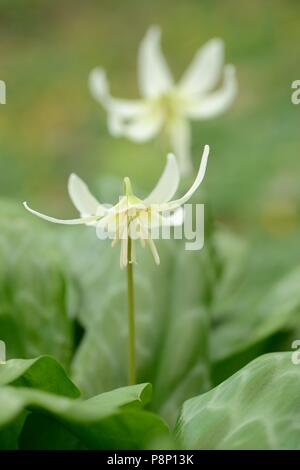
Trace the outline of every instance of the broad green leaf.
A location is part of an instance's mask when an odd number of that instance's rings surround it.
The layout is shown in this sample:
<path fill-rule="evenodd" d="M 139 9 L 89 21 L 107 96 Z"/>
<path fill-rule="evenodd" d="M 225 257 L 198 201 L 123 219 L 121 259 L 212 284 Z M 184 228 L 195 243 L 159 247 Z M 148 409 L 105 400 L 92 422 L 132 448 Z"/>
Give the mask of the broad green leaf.
<path fill-rule="evenodd" d="M 55 418 L 36 412 L 29 413 L 23 426 L 17 437 L 17 448 L 23 450 L 83 450 L 87 449 L 76 436 Z"/>
<path fill-rule="evenodd" d="M 252 301 L 243 306 L 238 303 L 236 305 L 226 306 L 226 310 L 219 324 L 216 324 L 212 332 L 211 339 L 211 355 L 214 361 L 219 361 L 244 350 L 284 328 L 295 315 L 300 312 L 300 293 L 299 289 L 300 281 L 300 269 L 296 269 L 278 281 L 273 285 L 263 294 L 253 296 Z"/>
<path fill-rule="evenodd" d="M 27 411 L 22 411 L 18 417 L 11 422 L 6 425 L 0 427 L 0 450 L 17 450 L 19 447 L 19 437 L 23 429 L 24 424 L 28 413 Z"/>
<path fill-rule="evenodd" d="M 85 401 L 72 399 L 37 390 L 19 387 L 4 386 L 0 388 L 0 400 L 1 404 L 0 417 L 0 428 L 5 427 L 15 422 L 25 410 L 29 410 L 33 413 L 42 413 L 55 420 L 68 430 L 76 439 L 80 446 L 90 449 L 142 449 L 152 440 L 168 433 L 167 427 L 159 416 L 143 410 L 142 406 L 149 401 L 151 393 L 150 384 L 141 384 L 105 393 Z M 35 443 L 35 435 L 39 439 L 39 420 L 36 421 L 37 427 L 33 428 L 34 422 L 30 424 L 32 448 L 38 447 Z M 57 428 L 50 426 L 49 431 L 49 447 L 51 447 L 51 432 L 57 433 Z M 27 432 L 26 441 L 26 447 L 30 448 Z M 71 440 L 66 442 L 67 447 Z"/>
<path fill-rule="evenodd" d="M 41 356 L 41 357 L 26 360 L 22 359 L 13 359 L 8 361 L 4 364 L 0 364 L 0 386 L 6 385 L 10 385 L 33 388 L 42 390 L 60 395 L 72 397 L 78 397 L 80 393 L 77 387 L 73 384 L 60 364 L 53 358 L 49 356 Z"/>
<path fill-rule="evenodd" d="M 202 395 L 192 398 L 184 404 L 176 429 L 176 434 L 179 441 L 184 448 L 197 449 L 300 449 L 300 368 L 292 363 L 291 353 L 274 353 L 259 357 L 214 389 Z"/>
<path fill-rule="evenodd" d="M 206 289 L 204 274 L 204 254 L 184 251 L 184 243 L 161 242 L 157 244 L 161 257 L 161 265 L 157 267 L 148 251 L 137 250 L 138 264 L 134 266 L 136 306 L 136 345 L 138 382 L 152 381 L 154 389 L 152 408 L 159 412 L 171 422 L 176 420 L 179 407 L 186 398 L 209 388 L 210 384 L 208 369 L 207 345 L 208 313 L 200 295 Z M 120 271 L 118 258 L 120 251 L 112 251 L 107 241 L 101 242 L 92 239 L 84 245 L 82 238 L 76 242 L 79 259 L 70 261 L 74 269 L 78 269 L 83 295 L 82 307 L 79 317 L 85 331 L 82 341 L 76 353 L 72 368 L 74 380 L 87 397 L 100 392 L 124 385 L 127 381 L 127 320 L 126 271 Z"/>
<path fill-rule="evenodd" d="M 151 381 L 155 387 L 151 409 L 160 412 L 171 424 L 177 419 L 179 406 L 191 396 L 207 391 L 212 385 L 211 377 L 216 380 L 215 369 L 238 355 L 239 359 L 224 369 L 224 378 L 254 356 L 274 348 L 267 342 L 261 350 L 260 343 L 285 330 L 294 318 L 298 308 L 298 271 L 280 280 L 280 270 L 277 266 L 276 276 L 259 272 L 259 283 L 255 277 L 257 265 L 253 262 L 248 275 L 249 250 L 244 242 L 223 229 L 216 232 L 209 225 L 209 232 L 202 252 L 187 252 L 182 241 L 158 241 L 158 248 L 161 255 L 161 265 L 156 267 L 148 250 L 137 249 L 138 264 L 134 268 L 136 301 L 137 357 L 137 373 L 139 382 Z M 109 241 L 98 241 L 92 227 L 58 227 L 33 219 L 26 213 L 22 217 L 17 210 L 12 219 L 21 227 L 10 237 L 10 222 L 3 221 L 3 235 L 8 229 L 10 243 L 26 233 L 30 242 L 21 253 L 27 263 L 12 263 L 11 256 L 2 263 L 8 267 L 12 278 L 5 276 L 4 285 L 9 281 L 10 288 L 4 291 L 0 303 L 0 324 L 1 338 L 7 341 L 8 356 L 31 357 L 42 352 L 51 353 L 60 359 L 65 366 L 71 364 L 72 376 L 86 398 L 127 384 L 127 339 L 126 272 L 119 269 L 119 247 L 111 248 Z M 15 303 L 22 291 L 38 305 L 38 309 L 26 308 L 26 302 Z M 60 278 L 62 291 L 56 293 L 56 282 Z M 33 242 L 37 248 L 32 253 L 27 250 Z M 4 299 L 8 307 L 1 311 Z M 259 250 L 255 259 L 263 256 Z M 17 283 L 20 276 L 22 286 Z M 27 265 L 30 272 L 27 276 Z"/>
<path fill-rule="evenodd" d="M 9 209 L 5 230 L 10 230 L 12 221 L 21 228 L 13 233 L 16 245 L 22 230 L 22 262 L 14 263 L 9 259 L 3 262 L 14 274 L 14 278 L 9 279 L 9 295 L 8 309 L 1 314 L 1 299 L 0 304 L 0 331 L 7 343 L 8 356 L 30 357 L 44 352 L 53 354 L 65 364 L 69 362 L 73 347 L 79 342 L 72 369 L 75 380 L 87 397 L 127 384 L 127 338 L 126 273 L 119 269 L 119 247 L 112 250 L 108 241 L 101 242 L 97 239 L 93 228 L 74 227 L 68 230 L 38 221 L 25 212 L 21 217 L 19 211 Z M 155 266 L 149 250 L 139 251 L 135 277 L 138 372 L 139 382 L 151 380 L 155 383 L 154 409 L 159 410 L 172 421 L 176 419 L 179 406 L 186 398 L 209 388 L 209 380 L 207 356 L 207 336 L 208 320 L 206 308 L 201 299 L 201 292 L 205 290 L 204 268 L 201 261 L 202 253 L 189 253 L 184 250 L 184 243 L 158 242 L 162 260 L 160 268 Z M 26 301 L 19 306 L 14 303 L 21 294 L 25 286 L 27 298 L 32 299 L 37 309 L 26 309 Z M 52 289 L 58 277 L 63 283 L 63 295 L 52 298 Z M 82 328 L 83 337 L 75 338 L 75 331 L 70 318 L 76 316 Z M 5 235 L 3 243 L 14 243 L 10 233 Z M 176 367 L 170 368 L 168 362 L 174 355 Z M 52 273 L 48 268 L 52 262 L 55 266 Z M 43 296 L 43 302 L 39 303 L 40 289 Z M 39 246 L 43 251 L 43 256 L 39 256 Z M 18 271 L 24 270 L 25 279 Z M 22 288 L 18 283 L 19 277 L 22 281 Z M 2 252 L 9 253 L 9 247 Z"/>
<path fill-rule="evenodd" d="M 0 364 L 5 363 L 6 359 L 6 346 L 4 341 L 0 340 Z"/>
<path fill-rule="evenodd" d="M 298 242 L 294 237 L 290 237 L 288 243 L 285 239 L 272 239 L 266 236 L 260 236 L 246 244 L 238 238 L 223 230 L 215 232 L 216 248 L 216 255 L 221 267 L 219 275 L 214 285 L 213 299 L 211 305 L 210 353 L 212 361 L 212 375 L 214 384 L 219 383 L 231 375 L 257 356 L 269 352 L 290 349 L 290 345 L 293 338 L 297 337 L 297 318 L 299 310 L 300 296 L 297 287 L 299 281 Z M 290 250 L 286 249 L 287 242 Z"/>
<path fill-rule="evenodd" d="M 73 351 L 73 328 L 71 320 L 76 304 L 76 293 L 73 282 L 63 260 L 63 256 L 59 252 L 48 231 L 44 230 L 42 224 L 36 223 L 30 215 L 26 213 L 21 204 L 8 204 L 1 201 L 0 206 L 1 215 L 0 226 L 0 331 L 1 337 L 6 343 L 8 358 L 20 357 L 29 358 L 45 354 L 53 355 L 65 365 L 70 362 Z"/>

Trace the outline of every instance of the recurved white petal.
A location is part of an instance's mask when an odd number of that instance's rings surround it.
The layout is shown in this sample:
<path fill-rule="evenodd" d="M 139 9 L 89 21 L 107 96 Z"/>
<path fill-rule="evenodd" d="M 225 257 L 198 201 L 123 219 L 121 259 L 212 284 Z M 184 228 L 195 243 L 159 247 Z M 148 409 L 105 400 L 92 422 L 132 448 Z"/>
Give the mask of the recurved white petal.
<path fill-rule="evenodd" d="M 146 97 L 152 97 L 157 96 L 171 88 L 173 85 L 173 80 L 168 66 L 162 53 L 160 45 L 160 30 L 158 26 L 151 26 L 148 30 L 140 45 L 138 57 L 138 75 L 141 94 Z"/>
<path fill-rule="evenodd" d="M 147 113 L 149 109 L 147 104 L 141 100 L 134 101 L 128 100 L 123 100 L 115 98 L 111 98 L 107 103 L 107 110 L 108 114 L 107 119 L 109 132 L 114 136 L 117 137 L 122 135 L 124 126 L 129 123 L 133 120 L 137 120 L 142 117 Z"/>
<path fill-rule="evenodd" d="M 222 87 L 216 91 L 205 95 L 194 100 L 187 106 L 185 116 L 191 119 L 205 119 L 212 118 L 222 113 L 230 106 L 236 97 L 238 88 L 234 65 L 227 65 L 224 70 L 224 81 Z"/>
<path fill-rule="evenodd" d="M 161 128 L 163 123 L 164 117 L 163 113 L 159 110 L 153 110 L 152 108 L 148 108 L 145 113 L 125 122 L 124 120 L 122 124 L 119 120 L 119 130 L 120 134 L 127 137 L 132 140 L 139 142 L 144 142 L 150 139 L 159 132 Z"/>
<path fill-rule="evenodd" d="M 224 49 L 223 40 L 216 38 L 209 41 L 200 49 L 199 49 L 190 65 L 179 82 L 178 87 L 182 90 L 190 94 L 202 93 L 213 89 L 219 80 L 224 60 Z"/>
<path fill-rule="evenodd" d="M 120 118 L 124 118 L 128 119 L 133 118 L 137 118 L 145 113 L 148 109 L 148 105 L 146 101 L 142 100 L 129 100 L 110 97 L 112 98 L 109 102 L 109 108 L 110 112 L 117 114 Z"/>
<path fill-rule="evenodd" d="M 167 202 L 172 199 L 178 188 L 179 183 L 180 179 L 179 171 L 176 159 L 173 154 L 169 153 L 167 157 L 167 162 L 165 166 L 164 170 L 158 182 L 152 192 L 142 201 L 146 204 L 153 204 L 158 203 Z"/>
<path fill-rule="evenodd" d="M 93 97 L 103 105 L 106 107 L 107 101 L 110 97 L 110 93 L 105 71 L 101 67 L 96 67 L 90 72 L 88 81 L 90 90 Z"/>
<path fill-rule="evenodd" d="M 87 186 L 75 173 L 70 175 L 68 183 L 68 191 L 71 199 L 74 205 L 80 213 L 82 217 L 93 215 L 97 215 L 102 216 L 107 212 L 107 209 L 99 203 L 97 199 L 91 194 Z"/>
<path fill-rule="evenodd" d="M 206 170 L 207 163 L 209 152 L 209 146 L 205 145 L 200 165 L 198 173 L 194 182 L 190 189 L 179 199 L 157 206 L 157 210 L 162 211 L 171 211 L 185 204 L 191 197 L 197 189 L 203 180 Z"/>
<path fill-rule="evenodd" d="M 192 164 L 190 152 L 191 141 L 191 137 L 190 126 L 186 119 L 177 119 L 172 125 L 170 129 L 170 137 L 173 150 L 178 162 L 181 174 L 186 175 L 191 173 L 192 169 Z"/>
<path fill-rule="evenodd" d="M 99 217 L 100 216 L 96 215 L 75 219 L 71 219 L 67 220 L 54 218 L 34 210 L 28 206 L 27 202 L 23 202 L 24 207 L 30 212 L 35 215 L 43 219 L 54 223 L 61 224 L 71 225 L 84 224 L 88 224 L 92 222 L 96 222 L 99 218 Z"/>
<path fill-rule="evenodd" d="M 110 91 L 105 71 L 99 67 L 94 68 L 89 75 L 89 87 L 93 97 L 103 105 L 108 112 L 108 121 L 110 130 L 114 131 L 114 122 L 118 120 L 136 118 L 141 114 L 145 113 L 146 109 L 146 103 L 142 100 L 130 100 L 111 97 Z"/>
<path fill-rule="evenodd" d="M 112 209 L 108 214 L 99 220 L 96 225 L 96 234 L 99 239 L 103 240 L 108 238 L 113 239 L 115 238 L 120 228 L 120 224 L 118 219 L 117 219 L 115 214 Z"/>

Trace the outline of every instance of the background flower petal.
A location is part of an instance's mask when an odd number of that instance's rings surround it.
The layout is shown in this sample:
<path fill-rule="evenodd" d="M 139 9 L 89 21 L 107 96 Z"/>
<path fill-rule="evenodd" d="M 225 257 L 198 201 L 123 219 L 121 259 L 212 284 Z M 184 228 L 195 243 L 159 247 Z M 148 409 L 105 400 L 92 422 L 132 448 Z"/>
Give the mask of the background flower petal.
<path fill-rule="evenodd" d="M 186 112 L 186 116 L 191 119 L 206 119 L 215 117 L 225 111 L 232 103 L 237 95 L 238 87 L 236 77 L 235 69 L 233 65 L 226 65 L 224 72 L 225 74 L 224 78 L 224 82 L 221 88 L 214 92 L 200 98 L 189 105 Z"/>
<path fill-rule="evenodd" d="M 190 126 L 187 120 L 181 119 L 177 119 L 173 124 L 170 130 L 170 137 L 173 150 L 176 157 L 178 161 L 181 174 L 187 174 L 191 173 L 192 169 L 192 164 L 190 152 L 191 140 L 191 133 Z"/>
<path fill-rule="evenodd" d="M 108 98 L 110 97 L 109 86 L 107 80 L 105 71 L 99 67 L 95 67 L 90 73 L 88 81 L 90 91 L 93 97 L 98 101 L 105 106 Z"/>
<path fill-rule="evenodd" d="M 156 96 L 170 89 L 173 85 L 173 80 L 168 66 L 162 53 L 160 45 L 160 30 L 158 26 L 151 26 L 145 36 L 141 43 L 138 56 L 138 74 L 140 91 L 143 96 L 150 97 Z"/>
<path fill-rule="evenodd" d="M 159 111 L 154 111 L 148 108 L 145 113 L 127 122 L 119 120 L 118 122 L 120 135 L 123 135 L 135 141 L 140 142 L 144 142 L 150 139 L 159 132 L 162 126 L 164 115 Z"/>
<path fill-rule="evenodd" d="M 193 94 L 206 92 L 214 88 L 219 80 L 223 65 L 224 57 L 224 45 L 221 39 L 216 38 L 209 41 L 196 53 L 192 62 L 184 74 L 179 83 L 179 87 L 186 92 Z"/>

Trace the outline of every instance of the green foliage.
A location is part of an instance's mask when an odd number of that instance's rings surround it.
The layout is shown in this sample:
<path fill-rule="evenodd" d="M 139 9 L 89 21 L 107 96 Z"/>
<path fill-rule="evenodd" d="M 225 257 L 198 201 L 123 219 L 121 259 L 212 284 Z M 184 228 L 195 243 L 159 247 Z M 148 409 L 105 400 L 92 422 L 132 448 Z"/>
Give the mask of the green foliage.
<path fill-rule="evenodd" d="M 209 392 L 191 399 L 184 404 L 176 429 L 177 436 L 184 448 L 195 449 L 300 449 L 300 443 L 299 419 L 300 415 L 300 369 L 291 362 L 291 353 L 274 353 L 259 357 L 220 385 Z"/>
<path fill-rule="evenodd" d="M 167 427 L 158 416 L 146 411 L 141 408 L 149 399 L 149 384 L 143 384 L 115 390 L 92 398 L 85 401 L 72 399 L 29 388 L 5 386 L 0 388 L 1 409 L 0 414 L 0 427 L 6 429 L 14 424 L 25 411 L 30 412 L 29 419 L 25 424 L 20 437 L 21 448 L 52 448 L 60 442 L 59 448 L 69 448 L 72 441 L 72 448 L 105 449 L 140 449 L 157 436 L 164 436 L 167 432 Z M 47 426 L 40 435 L 40 425 L 44 420 L 44 414 L 51 419 L 46 420 Z"/>
<path fill-rule="evenodd" d="M 208 331 L 209 325 L 208 312 L 202 298 L 206 289 L 202 275 L 205 265 L 202 254 L 185 252 L 183 243 L 176 244 L 168 241 L 159 245 L 162 262 L 158 270 L 154 264 L 150 254 L 137 251 L 138 264 L 134 268 L 136 301 L 137 357 L 137 378 L 140 383 L 148 379 L 153 385 L 154 395 L 151 407 L 162 414 L 171 423 L 175 422 L 180 404 L 187 398 L 200 391 L 209 389 L 210 383 L 208 364 Z M 106 245 L 99 247 L 98 240 L 93 239 L 94 232 L 84 247 L 84 241 L 76 242 L 79 259 L 70 258 L 71 265 L 78 263 L 78 271 L 84 299 L 78 315 L 85 332 L 72 364 L 72 376 L 86 397 L 123 385 L 127 380 L 127 327 L 125 274 L 120 271 L 118 260 L 119 252 L 112 253 Z M 94 263 L 95 252 L 100 262 Z M 175 367 L 170 368 L 169 363 L 174 361 Z M 103 292 L 98 286 L 105 286 Z"/>
<path fill-rule="evenodd" d="M 270 286 L 265 295 L 251 299 L 251 303 L 243 308 L 238 305 L 231 304 L 226 306 L 223 311 L 218 311 L 220 323 L 216 328 L 212 337 L 212 354 L 215 361 L 221 360 L 235 354 L 239 353 L 253 345 L 270 336 L 287 325 L 292 317 L 299 313 L 300 307 L 299 287 L 300 283 L 300 269 L 298 268 Z"/>
<path fill-rule="evenodd" d="M 0 398 L 1 402 L 0 419 L 0 448 L 9 449 L 23 448 L 28 449 L 84 449 L 123 448 L 142 449 L 155 439 L 160 439 L 168 435 L 168 428 L 160 417 L 142 409 L 151 401 L 152 389 L 150 384 L 144 384 L 121 388 L 95 396 L 88 400 L 78 399 L 79 391 L 56 360 L 47 356 L 31 360 L 10 360 L 0 366 Z"/>
<path fill-rule="evenodd" d="M 73 351 L 73 326 L 71 320 L 76 302 L 74 284 L 61 259 L 62 254 L 57 251 L 50 236 L 44 230 L 42 224 L 35 224 L 28 217 L 24 217 L 24 211 L 21 205 L 1 202 L 0 207 L 1 214 L 0 245 L 0 329 L 1 339 L 7 343 L 7 353 L 9 358 L 14 357 L 30 358 L 44 354 L 52 354 L 65 365 L 69 365 Z"/>
<path fill-rule="evenodd" d="M 172 442 L 172 438 L 166 437 L 166 426 L 156 412 L 173 427 L 183 403 L 193 396 L 207 397 L 213 387 L 240 369 L 244 374 L 242 367 L 252 359 L 266 352 L 290 348 L 291 340 L 297 338 L 300 306 L 299 269 L 280 259 L 275 270 L 271 265 L 256 267 L 266 251 L 266 243 L 245 241 L 221 227 L 216 228 L 207 220 L 205 249 L 200 252 L 188 252 L 181 241 L 159 241 L 161 266 L 156 268 L 149 252 L 137 249 L 138 264 L 134 267 L 137 319 L 137 375 L 139 384 L 149 381 L 153 384 L 153 398 L 149 401 L 149 387 L 138 389 L 122 388 L 127 382 L 127 328 L 125 274 L 119 268 L 119 251 L 108 246 L 109 242 L 97 240 L 93 229 L 76 226 L 73 230 L 49 226 L 47 232 L 43 223 L 32 220 L 18 208 L 3 202 L 0 236 L 1 271 L 2 275 L 0 306 L 1 339 L 6 340 L 8 356 L 36 359 L 11 359 L 0 367 L 0 389 L 5 404 L 0 429 L 0 447 L 5 448 L 66 448 L 70 449 L 99 448 L 143 448 L 152 444 L 161 448 L 160 442 Z M 234 431 L 220 424 L 221 441 L 206 445 L 221 446 Z M 279 438 L 275 441 L 260 440 L 260 445 L 268 447 L 286 445 Z M 185 431 L 177 431 L 183 440 L 176 445 L 190 447 Z M 50 353 L 63 364 L 67 372 L 50 356 L 40 356 L 43 352 Z M 244 440 L 239 446 L 257 446 L 255 442 Z M 131 390 L 139 390 L 137 400 L 132 396 Z M 141 401 L 150 411 L 141 410 Z M 90 416 L 91 412 L 97 417 L 95 423 Z M 295 446 L 290 439 L 286 446 Z M 74 400 L 81 393 L 83 398 Z M 106 417 L 105 410 L 112 414 Z"/>
<path fill-rule="evenodd" d="M 81 393 L 68 377 L 61 365 L 53 358 L 49 356 L 41 356 L 35 359 L 28 360 L 20 359 L 12 359 L 1 365 L 0 370 L 0 386 L 9 385 L 24 387 L 33 388 L 60 395 L 67 396 L 71 398 L 77 398 Z"/>
<path fill-rule="evenodd" d="M 109 1 L 42 1 L 2 0 L 0 10 L 2 21 L 0 52 L 2 61 L 1 78 L 7 82 L 7 105 L 0 110 L 0 195 L 16 198 L 18 203 L 0 201 L 0 339 L 6 341 L 8 362 L 0 367 L 0 448 L 57 449 L 117 447 L 139 448 L 174 441 L 164 434 L 165 426 L 155 412 L 161 415 L 173 426 L 186 399 L 198 396 L 184 405 L 177 430 L 178 446 L 209 448 L 298 448 L 298 368 L 291 365 L 288 355 L 264 356 L 247 365 L 251 360 L 268 352 L 290 350 L 292 340 L 300 338 L 299 177 L 299 108 L 290 104 L 291 83 L 295 78 L 295 59 L 300 53 L 298 38 L 300 2 L 260 2 L 196 2 L 192 0 L 172 2 L 172 16 L 168 0 L 118 2 L 118 8 Z M 134 267 L 136 281 L 138 381 L 153 383 L 153 399 L 148 403 L 149 386 L 110 392 L 127 384 L 127 329 L 125 275 L 119 270 L 118 249 L 96 239 L 94 230 L 83 227 L 54 227 L 37 221 L 23 210 L 20 201 L 27 198 L 35 206 L 60 217 L 72 215 L 65 188 L 68 175 L 73 171 L 83 176 L 96 189 L 100 174 L 128 175 L 144 189 L 151 190 L 165 162 L 165 147 L 156 141 L 138 145 L 125 139 L 112 139 L 106 128 L 106 114 L 91 97 L 87 85 L 88 72 L 98 64 L 107 69 L 113 95 L 137 97 L 136 54 L 138 44 L 150 23 L 159 23 L 163 29 L 162 43 L 177 79 L 198 47 L 217 33 L 226 41 L 226 61 L 237 66 L 240 94 L 229 112 L 213 120 L 193 122 L 193 156 L 195 169 L 203 144 L 211 144 L 211 156 L 204 184 L 206 207 L 213 206 L 213 218 L 225 225 L 214 227 L 206 220 L 207 235 L 202 253 L 188 253 L 181 242 L 158 242 L 162 265 L 156 269 L 148 252 L 138 252 L 138 265 Z M 102 202 L 115 202 L 120 192 L 109 176 L 98 185 Z M 85 401 L 97 395 L 100 403 Z M 133 18 L 140 19 L 132 29 Z"/>

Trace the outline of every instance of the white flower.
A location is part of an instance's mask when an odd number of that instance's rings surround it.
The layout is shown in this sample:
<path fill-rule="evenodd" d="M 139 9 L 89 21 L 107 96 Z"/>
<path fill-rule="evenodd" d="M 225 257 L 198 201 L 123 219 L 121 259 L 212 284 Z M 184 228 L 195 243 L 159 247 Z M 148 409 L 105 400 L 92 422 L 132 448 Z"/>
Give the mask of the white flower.
<path fill-rule="evenodd" d="M 196 54 L 191 64 L 177 84 L 175 84 L 160 47 L 160 29 L 156 26 L 151 26 L 141 43 L 138 56 L 138 75 L 139 87 L 142 99 L 138 100 L 128 100 L 113 98 L 110 93 L 109 87 L 104 70 L 96 67 L 91 73 L 89 79 L 89 84 L 92 94 L 106 109 L 108 117 L 108 128 L 113 136 L 124 136 L 138 142 L 145 142 L 160 132 L 164 132 L 170 141 L 173 152 L 179 160 L 180 169 L 183 174 L 191 171 L 190 142 L 191 138 L 189 120 L 209 119 L 216 116 L 226 110 L 232 104 L 237 92 L 237 84 L 234 65 L 224 65 L 224 50 L 223 41 L 219 39 L 213 39 L 206 43 Z M 223 76 L 223 84 L 217 87 Z"/>
<path fill-rule="evenodd" d="M 24 206 L 32 213 L 48 221 L 61 224 L 83 224 L 96 226 L 96 235 L 101 239 L 111 238 L 113 247 L 119 240 L 121 244 L 120 266 L 124 267 L 135 260 L 134 255 L 128 261 L 128 237 L 134 240 L 139 239 L 143 247 L 148 243 L 151 249 L 155 262 L 159 265 L 160 259 L 154 241 L 151 237 L 152 230 L 158 227 L 182 225 L 183 221 L 183 211 L 182 207 L 190 198 L 199 186 L 204 178 L 209 152 L 209 146 L 205 145 L 203 154 L 197 176 L 191 188 L 179 199 L 171 200 L 177 190 L 180 178 L 177 162 L 173 154 L 169 154 L 164 171 L 153 191 L 143 201 L 134 195 L 129 178 L 124 179 L 125 194 L 116 205 L 109 208 L 99 203 L 89 191 L 85 183 L 75 174 L 71 174 L 68 185 L 68 189 L 71 200 L 80 213 L 80 218 L 68 220 L 57 219 L 43 214 L 32 209 L 24 202 Z"/>

